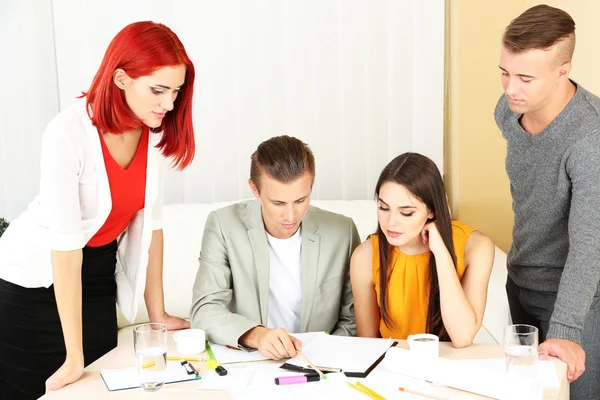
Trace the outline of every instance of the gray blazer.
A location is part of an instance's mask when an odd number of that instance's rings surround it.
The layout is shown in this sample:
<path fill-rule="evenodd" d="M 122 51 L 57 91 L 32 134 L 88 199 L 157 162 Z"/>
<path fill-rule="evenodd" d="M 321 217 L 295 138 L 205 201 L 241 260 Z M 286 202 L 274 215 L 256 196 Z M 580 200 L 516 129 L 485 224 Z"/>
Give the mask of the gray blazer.
<path fill-rule="evenodd" d="M 203 236 L 199 268 L 193 290 L 193 298 L 190 315 L 192 327 L 205 329 L 208 340 L 221 344 L 237 346 L 239 337 L 257 325 L 266 325 L 269 294 L 269 276 L 270 264 L 267 238 L 261 214 L 261 206 L 258 199 L 239 203 L 211 212 L 207 218 Z M 349 270 L 350 256 L 360 242 L 356 226 L 350 218 L 310 206 L 301 224 L 302 290 L 302 305 L 300 327 L 301 332 L 324 331 L 338 335 L 356 335 L 356 328 Z"/>

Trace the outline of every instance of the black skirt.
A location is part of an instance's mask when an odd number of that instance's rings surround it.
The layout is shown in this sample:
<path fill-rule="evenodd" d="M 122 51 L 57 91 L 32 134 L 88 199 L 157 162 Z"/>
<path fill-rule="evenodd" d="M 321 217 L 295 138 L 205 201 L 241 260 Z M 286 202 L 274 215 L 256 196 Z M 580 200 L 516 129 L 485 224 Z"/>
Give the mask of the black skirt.
<path fill-rule="evenodd" d="M 55 298 L 53 285 L 48 288 L 25 288 L 0 279 L 0 399 L 37 399 L 45 393 L 45 382 L 65 361 L 66 353 L 63 335 Z M 113 242 L 101 247 L 84 247 L 83 252 L 82 277 L 82 312 L 84 361 L 87 366 L 117 346 L 116 288 L 115 275 L 117 243 Z"/>

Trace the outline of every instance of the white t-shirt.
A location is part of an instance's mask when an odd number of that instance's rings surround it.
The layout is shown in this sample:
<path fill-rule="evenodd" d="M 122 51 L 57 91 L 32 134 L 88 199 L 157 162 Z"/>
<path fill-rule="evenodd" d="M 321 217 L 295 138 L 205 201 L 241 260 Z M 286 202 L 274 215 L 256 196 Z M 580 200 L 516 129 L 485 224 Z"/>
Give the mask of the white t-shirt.
<path fill-rule="evenodd" d="M 301 238 L 300 228 L 292 237 L 285 239 L 279 239 L 267 234 L 270 260 L 270 274 L 268 307 L 267 328 L 284 328 L 288 332 L 299 332 L 302 303 Z"/>

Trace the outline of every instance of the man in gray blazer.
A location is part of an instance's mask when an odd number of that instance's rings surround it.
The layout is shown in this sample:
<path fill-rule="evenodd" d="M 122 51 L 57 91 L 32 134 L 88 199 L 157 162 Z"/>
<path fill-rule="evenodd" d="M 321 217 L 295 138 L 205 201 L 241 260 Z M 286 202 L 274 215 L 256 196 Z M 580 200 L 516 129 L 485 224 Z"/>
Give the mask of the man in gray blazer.
<path fill-rule="evenodd" d="M 356 329 L 349 273 L 349 265 L 351 254 L 360 241 L 355 224 L 350 218 L 313 207 L 309 205 L 315 174 L 314 157 L 308 146 L 295 138 L 281 135 L 261 143 L 251 158 L 251 176 L 248 182 L 257 200 L 242 202 L 211 212 L 207 219 L 203 236 L 199 270 L 194 285 L 191 312 L 192 327 L 204 329 L 209 340 L 220 344 L 258 349 L 264 356 L 275 359 L 296 355 L 302 344 L 289 333 L 297 332 L 324 331 L 337 335 L 356 335 Z"/>

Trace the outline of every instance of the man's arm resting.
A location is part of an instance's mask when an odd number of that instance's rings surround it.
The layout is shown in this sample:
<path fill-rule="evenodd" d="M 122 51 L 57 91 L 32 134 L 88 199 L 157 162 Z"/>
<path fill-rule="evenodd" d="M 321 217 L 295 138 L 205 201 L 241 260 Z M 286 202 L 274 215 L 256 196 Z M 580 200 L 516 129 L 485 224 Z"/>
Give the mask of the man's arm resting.
<path fill-rule="evenodd" d="M 229 308 L 233 297 L 232 280 L 232 273 L 229 261 L 227 246 L 223 235 L 217 213 L 211 212 L 207 219 L 203 235 L 202 246 L 199 262 L 199 267 L 193 289 L 193 298 L 190 313 L 191 325 L 195 328 L 200 328 L 206 331 L 208 340 L 223 345 L 237 346 L 239 338 L 246 332 L 259 324 L 239 314 L 232 313 Z"/>
<path fill-rule="evenodd" d="M 355 224 L 352 219 L 349 218 L 349 224 L 350 242 L 345 270 L 346 275 L 345 276 L 344 284 L 341 295 L 341 299 L 340 312 L 338 322 L 331 334 L 343 336 L 356 336 L 356 321 L 354 311 L 354 298 L 352 292 L 350 277 L 350 262 L 352 254 L 356 248 L 360 243 L 360 238 Z"/>
<path fill-rule="evenodd" d="M 586 315 L 589 311 L 600 280 L 600 192 L 600 183 L 598 179 L 600 175 L 600 135 L 594 134 L 573 144 L 567 163 L 567 171 L 571 180 L 571 204 L 569 212 L 568 230 L 569 240 L 569 251 L 562 275 L 547 337 L 552 338 L 566 339 L 581 344 L 581 336 Z"/>

